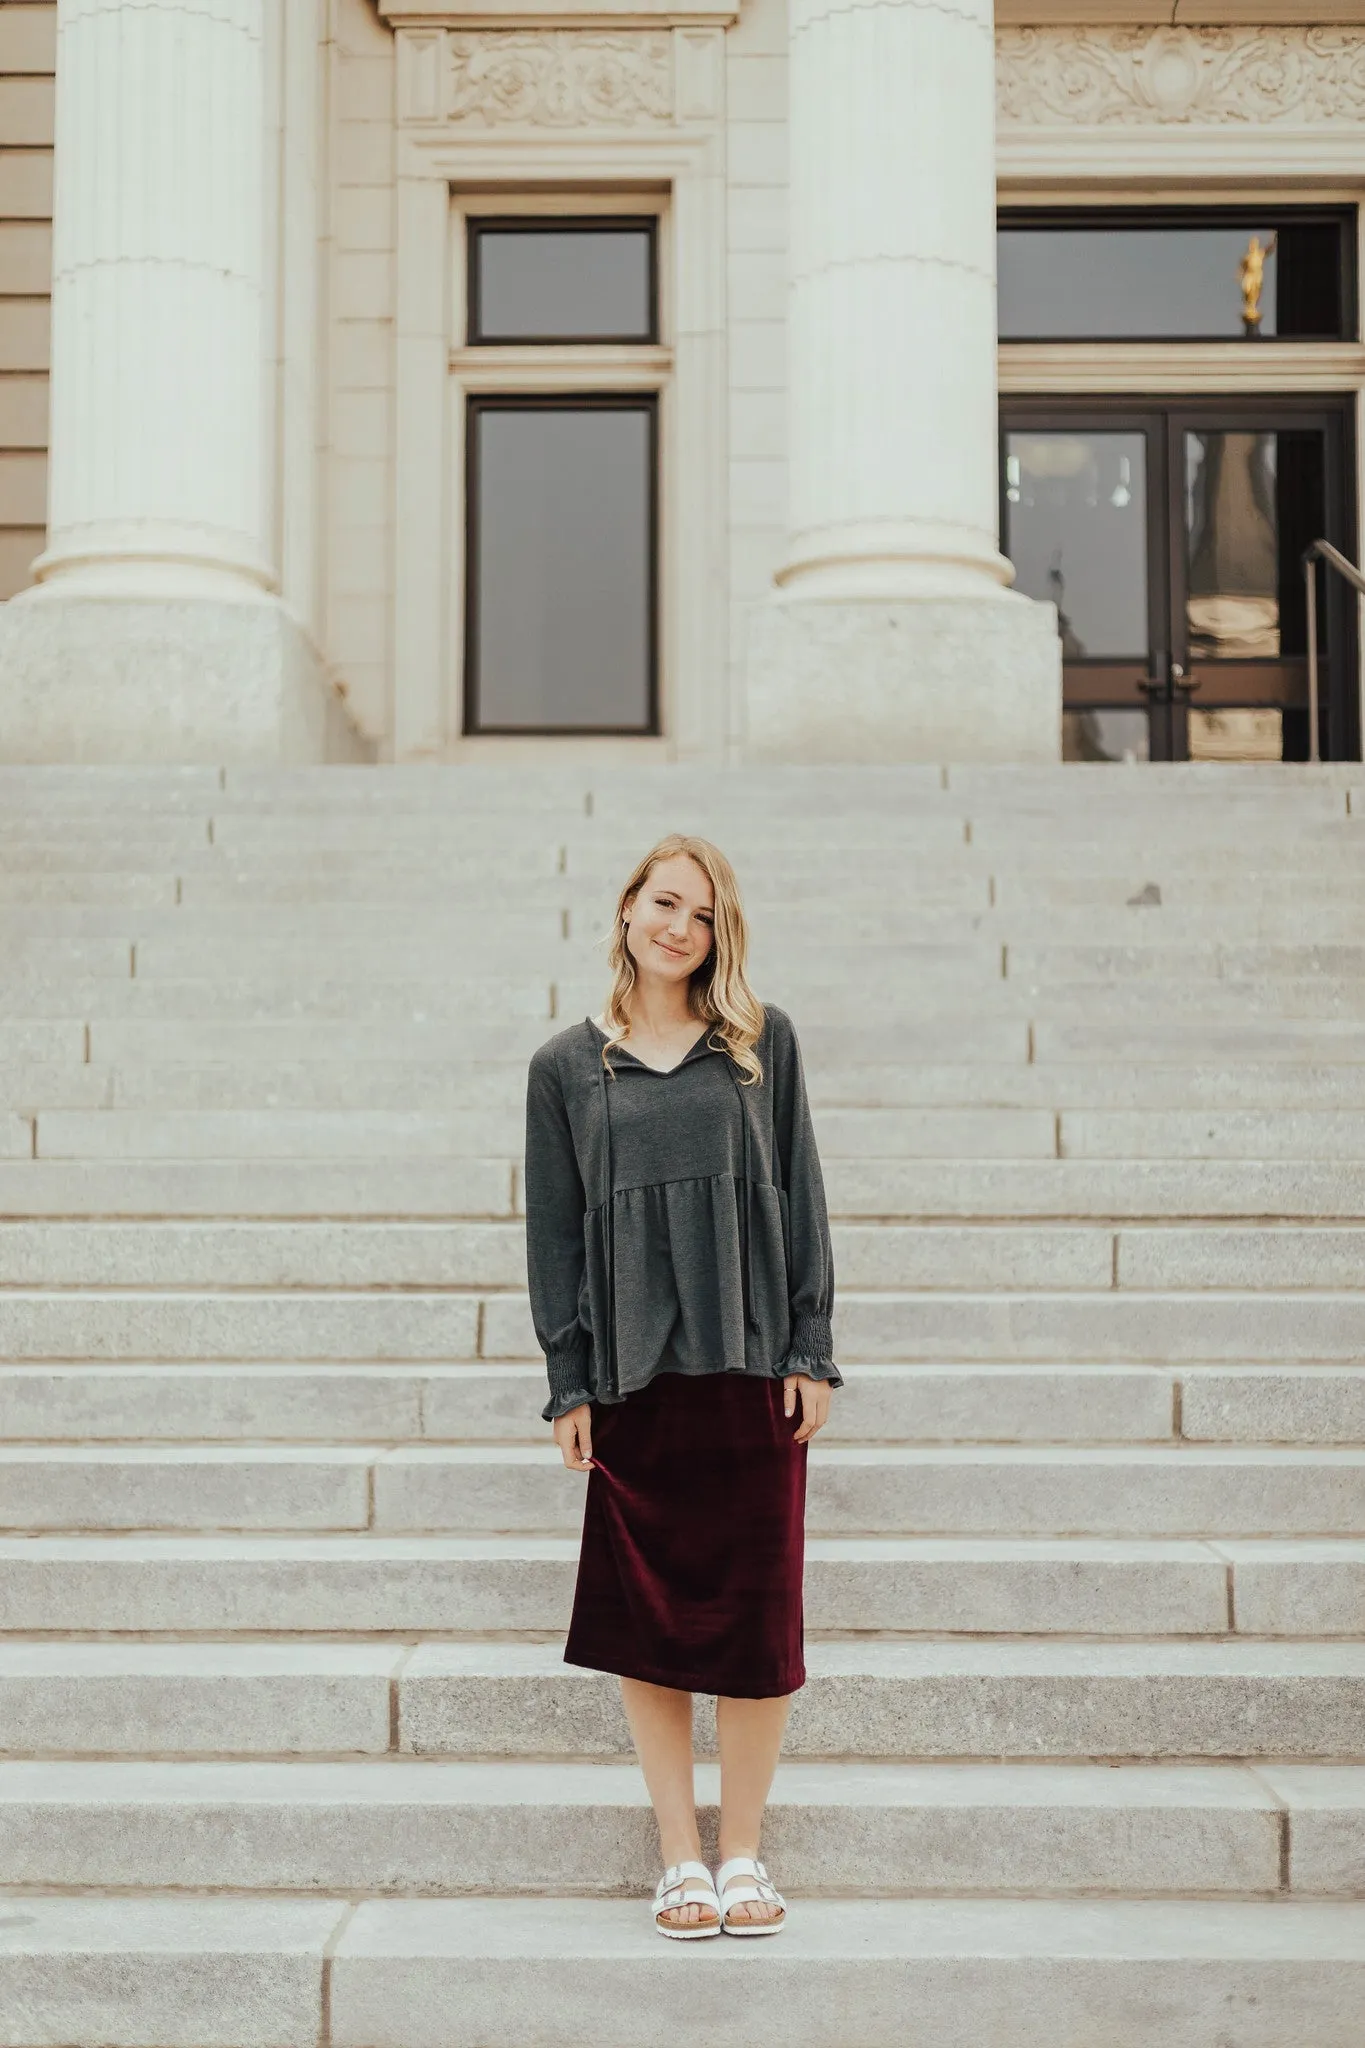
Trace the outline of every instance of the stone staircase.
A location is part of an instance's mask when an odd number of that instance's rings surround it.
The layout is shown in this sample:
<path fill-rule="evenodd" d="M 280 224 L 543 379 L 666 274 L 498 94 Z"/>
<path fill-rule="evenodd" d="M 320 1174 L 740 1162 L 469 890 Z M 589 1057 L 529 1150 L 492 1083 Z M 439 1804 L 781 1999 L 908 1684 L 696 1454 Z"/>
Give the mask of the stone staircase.
<path fill-rule="evenodd" d="M 0 2048 L 1044 2048 L 1362 2048 L 1365 1983 L 1365 768 L 511 773 L 485 769 L 0 772 Z M 807 1687 L 797 1699 L 765 1848 L 794 1912 L 780 1941 L 675 1948 L 649 1931 L 654 1827 L 610 1681 L 561 1663 L 582 1493 L 548 1446 L 524 1286 L 519 1163 L 525 1060 L 546 1034 L 601 1002 L 600 931 L 629 860 L 674 825 L 710 833 L 737 861 L 756 932 L 755 980 L 799 1025 L 834 1223 L 844 1390 L 811 1461 Z"/>

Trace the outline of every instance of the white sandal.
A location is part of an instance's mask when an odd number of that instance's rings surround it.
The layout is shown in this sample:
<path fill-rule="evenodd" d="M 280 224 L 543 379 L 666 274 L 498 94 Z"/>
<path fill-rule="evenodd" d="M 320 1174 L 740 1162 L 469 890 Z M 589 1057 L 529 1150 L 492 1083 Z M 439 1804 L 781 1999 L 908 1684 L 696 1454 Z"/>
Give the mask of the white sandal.
<path fill-rule="evenodd" d="M 721 1906 L 721 1925 L 725 1933 L 737 1936 L 753 1936 L 775 1934 L 785 1925 L 786 1902 L 771 1881 L 763 1863 L 752 1858 L 737 1856 L 726 1861 L 716 1872 L 715 1887 Z M 780 1907 L 780 1915 L 764 1920 L 754 1919 L 732 1922 L 728 1915 L 734 1905 L 757 1902 Z M 739 1877 L 749 1881 L 731 1885 L 731 1877 Z"/>
<path fill-rule="evenodd" d="M 702 1862 L 689 1860 L 668 1867 L 657 1885 L 654 1897 L 655 1923 L 657 1931 L 667 1938 L 678 1940 L 692 1940 L 718 1935 L 721 1930 L 721 1906 L 709 1869 Z M 716 1918 L 692 1923 L 664 1923 L 660 1914 L 688 1904 L 712 1908 Z"/>

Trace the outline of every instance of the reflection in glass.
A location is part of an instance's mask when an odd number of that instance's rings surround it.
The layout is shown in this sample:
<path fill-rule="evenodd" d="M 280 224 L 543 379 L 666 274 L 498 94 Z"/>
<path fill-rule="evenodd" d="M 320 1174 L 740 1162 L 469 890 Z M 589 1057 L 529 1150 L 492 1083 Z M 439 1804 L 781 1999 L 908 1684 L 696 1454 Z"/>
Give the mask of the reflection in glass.
<path fill-rule="evenodd" d="M 1189 644 L 1193 658 L 1255 659 L 1302 655 L 1307 647 L 1301 559 L 1304 549 L 1325 531 L 1325 442 L 1320 429 L 1285 429 L 1274 432 L 1200 430 L 1185 436 L 1185 503 Z"/>
<path fill-rule="evenodd" d="M 1016 570 L 1016 586 L 1024 595 L 1056 603 L 1065 658 L 1144 656 L 1148 649 L 1145 438 L 1141 434 L 1078 429 L 1013 431 L 1006 434 L 1005 549 Z"/>
<path fill-rule="evenodd" d="M 1144 710 L 1112 709 L 1065 710 L 1063 714 L 1062 755 L 1064 761 L 1131 763 L 1150 759 L 1150 734 L 1148 713 Z"/>
<path fill-rule="evenodd" d="M 1187 615 L 1189 652 L 1193 659 L 1275 658 L 1280 654 L 1278 525 L 1277 518 L 1277 436 L 1273 433 L 1203 431 L 1185 434 L 1185 497 L 1188 558 Z"/>
<path fill-rule="evenodd" d="M 1190 759 L 1224 761 L 1279 761 L 1284 758 L 1284 714 L 1280 709 L 1271 707 L 1245 707 L 1203 711 L 1191 709 L 1188 715 L 1188 746 Z"/>
<path fill-rule="evenodd" d="M 652 273 L 652 221 L 587 228 L 570 223 L 538 223 L 534 228 L 473 225 L 470 237 L 471 343 L 608 340 L 647 342 L 653 338 Z"/>
<path fill-rule="evenodd" d="M 647 401 L 608 406 L 475 404 L 469 418 L 475 483 L 472 501 L 471 652 L 480 728 L 647 730 L 651 719 L 653 412 Z"/>
<path fill-rule="evenodd" d="M 1012 223 L 1005 214 L 998 235 L 999 332 L 1002 339 L 1126 338 L 1271 339 L 1346 338 L 1342 286 L 1342 227 L 1338 221 L 1249 220 L 1131 225 L 1110 218 L 1093 226 Z M 1253 236 L 1264 255 L 1257 298 L 1259 320 L 1248 323 L 1244 289 Z"/>

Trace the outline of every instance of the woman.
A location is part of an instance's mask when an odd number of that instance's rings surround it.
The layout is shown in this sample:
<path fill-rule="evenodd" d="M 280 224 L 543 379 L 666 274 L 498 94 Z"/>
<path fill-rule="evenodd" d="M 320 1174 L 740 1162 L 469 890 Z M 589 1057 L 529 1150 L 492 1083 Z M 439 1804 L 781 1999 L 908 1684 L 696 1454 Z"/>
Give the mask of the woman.
<path fill-rule="evenodd" d="M 528 1274 L 535 1332 L 546 1357 L 551 1396 L 544 1410 L 568 1469 L 590 1474 L 566 1662 L 619 1675 L 628 1722 L 658 1822 L 665 1872 L 655 1893 L 655 1925 L 669 1939 L 777 1933 L 786 1907 L 758 1857 L 760 1827 L 792 1695 L 804 1682 L 802 1584 L 807 1443 L 827 1420 L 831 1388 L 842 1384 L 831 1354 L 833 1270 L 824 1193 L 795 1033 L 784 1011 L 760 1004 L 746 981 L 747 928 L 731 864 L 708 840 L 670 834 L 639 863 L 620 894 L 609 953 L 613 982 L 603 1013 L 559 1033 L 534 1054 L 528 1074 L 526 1156 Z M 715 1882 L 701 1859 L 693 1783 L 692 1693 L 715 1693 L 721 1774 L 720 1863 Z"/>

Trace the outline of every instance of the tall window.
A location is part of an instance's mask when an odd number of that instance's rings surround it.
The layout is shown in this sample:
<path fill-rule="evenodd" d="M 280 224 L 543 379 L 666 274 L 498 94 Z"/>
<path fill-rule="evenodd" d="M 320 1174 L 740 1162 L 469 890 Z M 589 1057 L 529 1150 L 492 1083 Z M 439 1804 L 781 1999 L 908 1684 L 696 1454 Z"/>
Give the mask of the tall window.
<path fill-rule="evenodd" d="M 471 217 L 466 241 L 464 727 L 468 733 L 650 733 L 657 730 L 659 402 L 667 370 L 659 344 L 657 217 L 652 214 L 526 214 Z"/>

